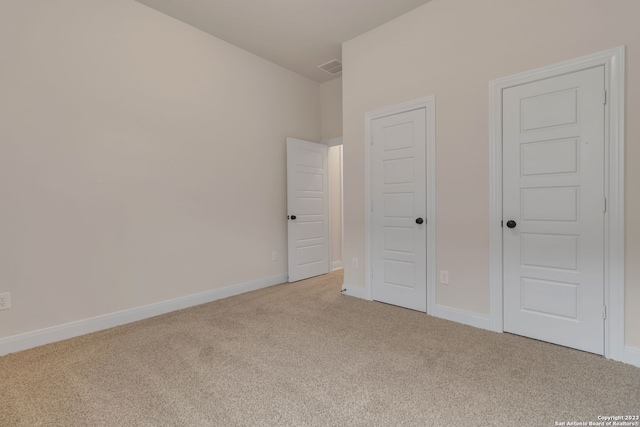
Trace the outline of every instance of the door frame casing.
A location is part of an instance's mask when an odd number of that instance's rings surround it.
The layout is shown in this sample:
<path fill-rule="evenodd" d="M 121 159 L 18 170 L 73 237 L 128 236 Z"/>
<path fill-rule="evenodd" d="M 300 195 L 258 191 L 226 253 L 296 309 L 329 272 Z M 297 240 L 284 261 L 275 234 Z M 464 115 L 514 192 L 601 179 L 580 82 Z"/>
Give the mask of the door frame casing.
<path fill-rule="evenodd" d="M 435 114 L 435 96 L 422 98 L 372 111 L 365 114 L 365 265 L 365 275 L 366 299 L 373 300 L 372 283 L 372 248 L 373 242 L 372 199 L 372 175 L 373 171 L 372 164 L 372 124 L 373 120 L 396 114 L 412 111 L 424 108 L 426 117 L 426 157 L 425 161 L 426 191 L 426 246 L 427 254 L 426 258 L 427 296 L 427 314 L 432 314 L 436 304 L 436 283 L 437 278 L 436 267 L 436 177 Z"/>
<path fill-rule="evenodd" d="M 502 147 L 502 94 L 505 89 L 604 65 L 606 98 L 605 113 L 605 195 L 607 202 L 605 215 L 604 264 L 604 303 L 607 308 L 604 331 L 604 356 L 622 362 L 624 353 L 624 170 L 625 68 L 625 46 L 615 48 L 548 66 L 493 80 L 489 84 L 490 93 L 489 126 L 490 160 L 490 211 L 489 215 L 490 245 L 490 310 L 491 330 L 503 333 L 503 243 L 502 239 L 503 203 L 502 184 L 503 180 Z"/>

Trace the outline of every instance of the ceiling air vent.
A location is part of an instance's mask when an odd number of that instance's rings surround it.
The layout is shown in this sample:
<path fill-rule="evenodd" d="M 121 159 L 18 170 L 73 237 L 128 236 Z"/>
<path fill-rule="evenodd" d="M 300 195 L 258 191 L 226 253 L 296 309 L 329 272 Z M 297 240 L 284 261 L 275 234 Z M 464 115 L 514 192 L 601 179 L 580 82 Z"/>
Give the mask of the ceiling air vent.
<path fill-rule="evenodd" d="M 328 73 L 332 75 L 336 75 L 341 73 L 342 71 L 342 62 L 336 59 L 334 59 L 318 66 L 319 68 Z"/>

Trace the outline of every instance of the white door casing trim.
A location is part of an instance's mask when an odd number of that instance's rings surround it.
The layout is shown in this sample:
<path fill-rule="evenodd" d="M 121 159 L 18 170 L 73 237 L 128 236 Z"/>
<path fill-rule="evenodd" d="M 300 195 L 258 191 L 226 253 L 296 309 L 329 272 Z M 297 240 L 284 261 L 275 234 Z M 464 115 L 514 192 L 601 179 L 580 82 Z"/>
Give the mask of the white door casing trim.
<path fill-rule="evenodd" d="M 432 315 L 436 302 L 436 182 L 435 109 L 435 96 L 431 96 L 391 106 L 365 113 L 365 287 L 367 300 L 372 300 L 372 282 L 371 278 L 372 254 L 372 228 L 373 224 L 371 212 L 372 196 L 372 169 L 371 165 L 372 159 L 371 145 L 372 141 L 372 121 L 379 118 L 424 108 L 426 116 L 426 206 L 427 257 L 426 261 L 427 273 L 427 313 Z"/>
<path fill-rule="evenodd" d="M 605 112 L 605 196 L 607 200 L 607 210 L 605 214 L 605 262 L 604 299 L 607 310 L 607 316 L 605 320 L 605 357 L 622 362 L 625 353 L 624 336 L 624 149 L 625 91 L 625 46 L 615 48 L 541 68 L 493 80 L 489 83 L 490 95 L 489 124 L 490 161 L 490 305 L 491 330 L 503 333 L 503 292 L 502 201 L 502 91 L 508 88 L 548 78 L 571 73 L 599 66 L 605 66 L 606 107 Z"/>

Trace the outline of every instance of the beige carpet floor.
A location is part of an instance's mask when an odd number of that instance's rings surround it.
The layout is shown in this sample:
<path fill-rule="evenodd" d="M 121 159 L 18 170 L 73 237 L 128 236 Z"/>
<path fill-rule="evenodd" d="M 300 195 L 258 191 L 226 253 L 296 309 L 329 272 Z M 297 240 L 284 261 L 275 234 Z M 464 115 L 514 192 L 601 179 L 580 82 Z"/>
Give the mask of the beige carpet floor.
<path fill-rule="evenodd" d="M 640 369 L 585 353 L 508 334 L 497 334 L 380 303 L 364 301 L 340 294 L 341 274 L 335 274 L 261 290 L 0 358 L 0 426 L 397 426 L 557 426 L 556 422 L 595 422 L 598 416 L 640 415 Z"/>

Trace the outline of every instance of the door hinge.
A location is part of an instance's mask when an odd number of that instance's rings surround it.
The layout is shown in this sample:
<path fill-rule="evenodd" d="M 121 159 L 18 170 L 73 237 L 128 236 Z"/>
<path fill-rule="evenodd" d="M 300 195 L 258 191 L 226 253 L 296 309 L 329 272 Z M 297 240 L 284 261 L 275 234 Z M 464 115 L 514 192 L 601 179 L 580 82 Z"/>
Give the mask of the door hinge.
<path fill-rule="evenodd" d="M 603 92 L 603 104 L 607 105 L 607 92 L 605 89 Z"/>
<path fill-rule="evenodd" d="M 606 305 L 603 305 L 603 319 L 606 319 L 607 318 Z"/>
<path fill-rule="evenodd" d="M 607 212 L 607 200 L 608 199 L 604 198 L 604 203 L 603 212 Z"/>
<path fill-rule="evenodd" d="M 504 221 L 501 221 L 501 228 L 505 227 L 504 226 Z"/>
<path fill-rule="evenodd" d="M 374 210 L 374 205 L 373 200 L 370 205 L 370 209 L 372 213 Z"/>

